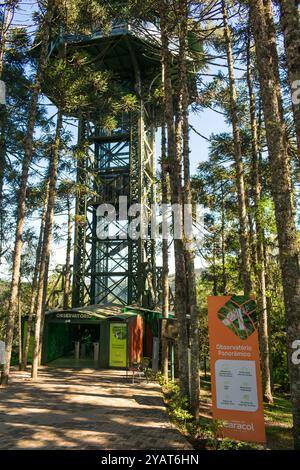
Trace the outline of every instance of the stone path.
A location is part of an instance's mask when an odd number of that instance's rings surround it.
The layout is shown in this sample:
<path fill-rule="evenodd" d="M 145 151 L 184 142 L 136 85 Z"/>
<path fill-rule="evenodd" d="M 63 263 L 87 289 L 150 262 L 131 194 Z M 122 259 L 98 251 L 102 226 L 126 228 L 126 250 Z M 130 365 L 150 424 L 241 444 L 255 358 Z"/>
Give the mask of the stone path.
<path fill-rule="evenodd" d="M 37 382 L 31 382 L 28 373 L 14 371 L 8 388 L 0 390 L 0 450 L 7 449 L 81 449 L 116 450 L 159 449 L 174 450 L 193 449 L 185 439 L 170 423 L 163 404 L 159 386 L 155 383 L 147 384 L 145 380 L 138 379 L 134 386 L 123 371 L 97 371 L 89 369 L 76 370 L 72 369 L 54 369 L 43 367 Z"/>

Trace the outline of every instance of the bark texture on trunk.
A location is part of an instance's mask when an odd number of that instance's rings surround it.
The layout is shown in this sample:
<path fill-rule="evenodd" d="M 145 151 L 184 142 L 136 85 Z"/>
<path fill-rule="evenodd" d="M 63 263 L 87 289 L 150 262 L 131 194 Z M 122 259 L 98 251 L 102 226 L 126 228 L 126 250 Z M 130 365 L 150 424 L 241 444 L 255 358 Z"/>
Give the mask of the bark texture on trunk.
<path fill-rule="evenodd" d="M 63 305 L 65 309 L 70 308 L 71 285 L 71 261 L 72 239 L 73 224 L 72 221 L 71 198 L 70 193 L 67 196 L 67 206 L 68 218 L 67 241 L 66 258 L 65 273 L 64 296 Z"/>
<path fill-rule="evenodd" d="M 20 283 L 18 297 L 18 364 L 19 370 L 22 370 L 22 298 L 21 285 L 21 281 Z"/>
<path fill-rule="evenodd" d="M 60 109 L 57 116 L 56 134 L 54 143 L 52 147 L 49 171 L 49 193 L 45 224 L 41 257 L 39 279 L 37 293 L 37 304 L 35 322 L 34 347 L 33 352 L 33 359 L 31 375 L 32 379 L 36 379 L 38 374 L 38 369 L 42 340 L 41 335 L 43 328 L 43 320 L 46 297 L 47 280 L 52 240 L 52 232 L 54 220 L 54 210 L 56 195 L 56 187 L 58 170 L 59 152 L 61 138 L 62 122 L 62 112 Z"/>
<path fill-rule="evenodd" d="M 3 250 L 4 226 L 3 228 L 4 222 L 4 183 L 6 163 L 6 142 L 5 138 L 6 128 L 6 110 L 5 106 L 0 104 L 0 119 L 1 117 L 0 130 L 0 266 L 1 264 L 1 258 L 3 255 Z"/>
<path fill-rule="evenodd" d="M 278 91 L 277 75 L 274 71 L 272 43 L 269 37 L 264 5 L 263 0 L 249 0 L 250 7 L 251 23 L 255 40 L 257 62 L 260 84 L 260 89 L 264 113 L 271 174 L 272 193 L 274 201 L 279 247 L 286 316 L 287 330 L 288 354 L 291 388 L 291 396 L 293 416 L 293 429 L 295 448 L 300 449 L 300 367 L 294 364 L 292 358 L 294 341 L 299 340 L 300 334 L 300 285 L 299 252 L 294 210 L 292 202 L 290 179 L 289 161 L 285 143 L 285 128 L 281 114 L 282 104 L 279 100 Z"/>
<path fill-rule="evenodd" d="M 161 334 L 162 338 L 162 372 L 165 382 L 168 382 L 169 357 L 168 330 L 169 304 L 169 242 L 167 238 L 163 238 L 162 243 L 162 259 L 163 263 L 162 274 L 162 314 L 163 318 L 162 323 L 162 330 Z M 166 146 L 167 142 L 166 135 L 166 126 L 164 121 L 162 124 L 162 140 L 161 147 L 162 145 L 161 166 L 161 180 L 162 202 L 163 205 L 168 205 L 169 201 L 168 179 L 167 162 L 167 150 Z M 163 212 L 163 223 L 167 224 L 168 223 L 166 211 Z"/>
<path fill-rule="evenodd" d="M 276 90 L 278 97 L 278 102 L 280 102 L 280 108 L 281 118 L 284 118 L 283 104 L 281 100 L 281 89 L 280 80 L 279 63 L 279 59 L 277 49 L 277 36 L 276 27 L 274 22 L 273 11 L 273 4 L 272 0 L 263 0 L 264 6 L 264 11 L 266 24 L 269 43 L 269 48 L 272 59 L 272 64 L 274 76 L 276 77 Z"/>
<path fill-rule="evenodd" d="M 261 196 L 261 176 L 259 160 L 260 146 L 258 138 L 258 130 L 255 106 L 255 98 L 253 84 L 251 65 L 251 54 L 250 56 L 251 43 L 249 38 L 247 50 L 247 81 L 249 97 L 250 111 L 251 135 L 252 157 L 252 193 L 254 204 L 254 214 L 256 230 L 256 257 L 257 261 L 254 266 L 256 278 L 256 286 L 258 290 L 259 327 L 260 338 L 261 360 L 264 388 L 264 397 L 269 403 L 273 403 L 270 367 L 270 351 L 269 342 L 268 319 L 267 299 L 266 290 L 266 271 L 264 251 L 264 232 L 262 220 L 262 215 L 260 206 Z"/>
<path fill-rule="evenodd" d="M 8 4 L 4 7 L 3 14 L 4 15 L 3 22 L 1 26 L 0 37 L 0 79 L 1 81 L 3 71 L 4 61 L 5 48 L 9 31 L 14 15 L 15 8 L 17 2 L 8 2 Z"/>
<path fill-rule="evenodd" d="M 188 76 L 187 64 L 188 44 L 188 2 L 185 0 L 180 2 L 180 9 L 179 13 L 180 23 L 179 48 L 179 71 L 180 93 L 182 96 L 182 129 L 183 151 L 184 181 L 183 193 L 184 211 L 184 226 L 186 282 L 187 282 L 187 310 L 190 315 L 190 346 L 191 352 L 190 375 L 190 395 L 191 409 L 196 420 L 199 414 L 200 388 L 199 340 L 199 311 L 197 301 L 196 279 L 195 274 L 194 259 L 195 257 L 192 222 L 193 218 L 191 182 L 190 174 L 189 123 L 189 99 Z"/>
<path fill-rule="evenodd" d="M 222 0 L 222 10 L 224 25 L 224 33 L 226 45 L 227 59 L 230 90 L 230 116 L 233 130 L 234 152 L 237 191 L 238 195 L 238 205 L 240 232 L 240 239 L 242 263 L 242 275 L 245 295 L 250 295 L 252 286 L 251 285 L 251 272 L 250 253 L 247 218 L 247 211 L 245 187 L 244 168 L 242 156 L 241 142 L 237 104 L 237 93 L 235 83 L 234 68 L 231 33 L 228 22 L 228 17 L 227 4 L 226 0 Z"/>
<path fill-rule="evenodd" d="M 225 230 L 226 226 L 225 213 L 225 200 L 224 185 L 224 181 L 222 180 L 220 184 L 221 184 L 221 245 L 222 267 L 222 290 L 221 288 L 222 295 L 227 295 L 227 282 L 226 261 L 226 237 Z"/>
<path fill-rule="evenodd" d="M 4 197 L 4 184 L 6 161 L 6 141 L 5 136 L 7 129 L 7 114 L 6 105 L 0 103 L 0 266 L 1 264 L 1 258 L 3 254 L 3 232 L 4 210 L 4 205 L 3 201 Z M 4 7 L 3 14 L 4 15 L 0 33 L 0 80 L 2 79 L 4 64 L 4 58 L 5 48 L 9 31 L 14 15 L 15 7 L 15 3 L 10 3 Z"/>
<path fill-rule="evenodd" d="M 183 222 L 182 205 L 183 201 L 182 186 L 182 163 L 181 159 L 182 153 L 181 143 L 182 131 L 182 118 L 179 111 L 176 121 L 176 132 L 174 123 L 173 90 L 170 73 L 170 57 L 168 35 L 168 28 L 166 15 L 168 5 L 163 0 L 160 7 L 161 25 L 162 53 L 162 61 L 164 72 L 164 102 L 168 141 L 168 167 L 170 176 L 171 198 L 171 204 L 177 207 L 176 229 L 178 237 L 174 241 L 175 267 L 176 274 L 175 279 L 175 310 L 178 328 L 178 360 L 180 385 L 181 395 L 189 396 L 188 346 L 187 322 L 186 317 L 186 289 L 185 264 L 183 234 Z"/>
<path fill-rule="evenodd" d="M 30 344 L 30 340 L 32 331 L 33 316 L 35 311 L 36 305 L 36 298 L 38 282 L 38 278 L 40 267 L 41 252 L 43 239 L 44 228 L 45 224 L 46 210 L 48 202 L 48 185 L 47 183 L 46 195 L 42 212 L 40 230 L 37 248 L 35 264 L 32 285 L 31 291 L 30 308 L 27 324 L 27 328 L 26 333 L 24 340 L 25 345 L 24 346 L 22 369 L 26 370 L 28 362 L 28 357 Z"/>
<path fill-rule="evenodd" d="M 298 0 L 280 0 L 281 14 L 281 24 L 284 35 L 284 40 L 289 78 L 289 82 L 292 94 L 292 98 L 294 119 L 297 140 L 298 156 L 299 164 L 300 162 L 300 95 L 299 91 L 300 87 L 300 31 L 299 8 L 299 4 Z"/>
<path fill-rule="evenodd" d="M 1 385 L 5 387 L 8 383 L 14 332 L 15 318 L 17 309 L 18 289 L 20 277 L 21 255 L 23 243 L 22 239 L 26 212 L 26 199 L 29 170 L 33 152 L 33 140 L 35 123 L 38 109 L 38 99 L 41 88 L 41 82 L 46 64 L 47 55 L 51 24 L 53 13 L 54 0 L 49 0 L 42 30 L 39 61 L 38 68 L 32 92 L 26 135 L 24 145 L 24 157 L 22 163 L 22 172 L 20 186 L 17 199 L 18 203 L 15 242 L 13 257 L 12 277 L 8 310 L 7 319 L 5 347 L 5 364 L 3 368 L 1 379 Z"/>

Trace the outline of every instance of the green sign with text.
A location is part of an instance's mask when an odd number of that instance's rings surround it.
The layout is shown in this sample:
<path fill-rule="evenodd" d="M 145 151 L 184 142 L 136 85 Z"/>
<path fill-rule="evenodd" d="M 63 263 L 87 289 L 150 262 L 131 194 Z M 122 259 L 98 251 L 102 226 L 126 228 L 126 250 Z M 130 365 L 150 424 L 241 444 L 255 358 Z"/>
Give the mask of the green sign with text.
<path fill-rule="evenodd" d="M 109 367 L 126 367 L 127 347 L 127 325 L 123 323 L 110 323 L 110 336 L 109 359 Z"/>

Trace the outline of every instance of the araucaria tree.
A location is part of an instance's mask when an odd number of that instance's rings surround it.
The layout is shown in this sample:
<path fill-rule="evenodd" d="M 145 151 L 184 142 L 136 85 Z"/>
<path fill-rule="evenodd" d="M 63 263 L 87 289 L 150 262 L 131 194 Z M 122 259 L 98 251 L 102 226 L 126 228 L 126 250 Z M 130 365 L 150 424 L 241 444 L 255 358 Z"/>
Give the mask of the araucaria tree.
<path fill-rule="evenodd" d="M 286 144 L 286 128 L 282 118 L 282 103 L 277 91 L 280 86 L 278 82 L 278 73 L 274 72 L 277 63 L 274 53 L 272 38 L 270 38 L 265 7 L 263 0 L 249 0 L 252 30 L 254 35 L 261 96 L 263 106 L 271 174 L 272 193 L 274 201 L 279 247 L 287 327 L 288 357 L 290 375 L 294 428 L 293 426 L 295 448 L 300 449 L 300 367 L 292 361 L 294 343 L 299 340 L 300 326 L 300 280 L 299 257 L 299 247 L 295 216 L 295 209 L 292 201 L 290 164 Z"/>
<path fill-rule="evenodd" d="M 20 280 L 20 272 L 22 248 L 22 239 L 26 213 L 26 197 L 30 164 L 32 159 L 33 151 L 33 142 L 36 119 L 38 111 L 38 101 L 41 90 L 41 84 L 46 64 L 47 55 L 51 24 L 53 17 L 55 0 L 49 0 L 46 9 L 41 17 L 40 24 L 40 50 L 36 75 L 34 84 L 32 89 L 31 100 L 28 119 L 26 136 L 24 142 L 24 155 L 22 165 L 22 172 L 19 190 L 18 191 L 18 207 L 16 228 L 15 241 L 13 256 L 13 264 L 9 306 L 7 316 L 7 320 L 5 346 L 5 363 L 1 377 L 1 386 L 7 385 L 9 375 L 11 359 L 14 331 L 15 317 L 17 309 L 18 299 L 18 292 Z"/>

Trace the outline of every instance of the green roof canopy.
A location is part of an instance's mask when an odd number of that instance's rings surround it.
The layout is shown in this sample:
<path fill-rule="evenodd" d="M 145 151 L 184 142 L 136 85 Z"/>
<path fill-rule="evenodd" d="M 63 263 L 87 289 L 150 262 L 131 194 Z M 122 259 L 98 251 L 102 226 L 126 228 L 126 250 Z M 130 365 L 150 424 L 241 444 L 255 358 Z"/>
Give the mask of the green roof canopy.
<path fill-rule="evenodd" d="M 114 304 L 107 304 L 105 305 L 90 305 L 88 306 L 70 309 L 58 309 L 47 311 L 45 315 L 49 315 L 55 313 L 80 313 L 103 320 L 115 318 L 126 320 L 137 315 L 141 315 L 146 317 L 150 315 L 152 318 L 163 319 L 161 311 L 147 309 L 136 306 L 126 306 L 126 307 Z M 170 312 L 169 317 L 170 319 L 174 319 L 174 314 Z"/>

